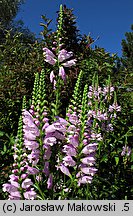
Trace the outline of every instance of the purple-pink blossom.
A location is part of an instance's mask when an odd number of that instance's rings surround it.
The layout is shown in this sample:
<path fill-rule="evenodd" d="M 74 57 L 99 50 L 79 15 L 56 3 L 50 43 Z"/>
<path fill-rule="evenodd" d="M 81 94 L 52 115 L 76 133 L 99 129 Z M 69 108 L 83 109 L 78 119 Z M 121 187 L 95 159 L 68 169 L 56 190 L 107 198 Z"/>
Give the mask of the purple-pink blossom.
<path fill-rule="evenodd" d="M 9 199 L 7 200 L 20 200 L 21 199 L 21 195 L 19 191 L 14 191 L 16 192 L 11 192 L 9 195 Z"/>
<path fill-rule="evenodd" d="M 61 150 L 69 156 L 76 156 L 77 152 L 76 153 L 76 148 L 73 148 L 75 147 L 71 144 L 67 144 L 69 145 L 64 145 L 63 148 L 63 150 Z"/>
<path fill-rule="evenodd" d="M 52 51 L 47 48 L 43 48 L 43 52 L 46 63 L 47 62 L 52 65 L 55 65 L 58 60 L 59 66 L 59 75 L 65 82 L 66 78 L 66 74 L 64 68 L 65 67 L 70 67 L 75 65 L 76 63 L 76 59 L 73 59 L 69 60 L 72 56 L 73 56 L 73 52 L 68 52 L 67 50 L 63 49 L 62 49 L 58 52 L 58 56 L 56 57 Z M 50 74 L 50 82 L 53 83 L 54 83 L 54 90 L 56 87 L 56 82 L 54 73 L 53 70 Z M 63 62 L 66 60 L 67 60 L 69 61 Z M 61 48 L 62 44 L 60 47 Z"/>
<path fill-rule="evenodd" d="M 27 173 L 30 174 L 34 175 L 39 173 L 39 170 L 33 167 L 27 166 Z"/>
<path fill-rule="evenodd" d="M 62 64 L 64 67 L 70 67 L 76 65 L 76 59 L 71 59 L 73 60 L 70 60 Z"/>
<path fill-rule="evenodd" d="M 72 167 L 76 165 L 76 163 L 71 156 L 66 156 L 63 158 L 63 162 L 65 166 L 72 166 Z"/>
<path fill-rule="evenodd" d="M 44 165 L 43 174 L 44 172 L 47 177 L 49 174 L 49 162 L 47 160 Z"/>
<path fill-rule="evenodd" d="M 73 56 L 73 52 L 68 52 L 64 49 L 63 49 L 59 51 L 58 58 L 59 62 L 63 62 L 63 61 L 68 59 Z"/>
<path fill-rule="evenodd" d="M 81 162 L 84 164 L 91 166 L 95 163 L 95 159 L 94 156 L 88 156 L 86 157 L 81 159 Z"/>
<path fill-rule="evenodd" d="M 131 148 L 130 147 L 125 145 L 125 146 L 122 147 L 121 157 L 122 156 L 130 156 L 131 152 Z"/>
<path fill-rule="evenodd" d="M 28 190 L 25 192 L 24 193 L 24 198 L 27 200 L 34 200 L 35 199 L 37 195 L 35 191 L 34 192 L 34 188 L 30 188 L 30 190 Z"/>
<path fill-rule="evenodd" d="M 50 81 L 52 84 L 55 78 L 54 72 L 52 71 L 51 70 L 50 77 Z"/>
<path fill-rule="evenodd" d="M 89 185 L 92 181 L 93 177 L 91 176 L 86 175 L 88 176 L 83 175 L 85 176 L 83 176 L 78 179 L 78 183 L 79 187 L 81 184 L 85 184 L 89 183 Z"/>
<path fill-rule="evenodd" d="M 47 181 L 47 188 L 50 189 L 52 188 L 53 184 L 53 178 L 52 174 L 50 174 Z"/>
<path fill-rule="evenodd" d="M 55 144 L 56 144 L 57 140 L 54 136 L 53 137 L 49 137 L 44 139 L 44 144 L 52 146 Z"/>
<path fill-rule="evenodd" d="M 38 148 L 39 146 L 39 145 L 36 141 L 32 140 L 29 140 L 25 139 L 24 142 L 25 147 L 29 150 L 33 150 Z"/>
<path fill-rule="evenodd" d="M 58 168 L 62 171 L 61 172 L 70 177 L 71 175 L 69 170 L 65 165 L 61 164 L 58 166 L 56 167 Z"/>
<path fill-rule="evenodd" d="M 59 76 L 64 80 L 66 80 L 66 74 L 64 69 L 61 65 L 59 68 Z"/>
<path fill-rule="evenodd" d="M 31 185 L 33 185 L 33 181 L 32 183 L 31 179 L 27 178 L 22 182 L 22 185 L 21 185 L 23 189 L 27 189 L 30 188 Z"/>
<path fill-rule="evenodd" d="M 9 193 L 18 191 L 18 187 L 16 187 L 13 185 L 8 183 L 4 183 L 6 184 L 3 184 L 3 190 L 4 192 L 8 192 Z"/>

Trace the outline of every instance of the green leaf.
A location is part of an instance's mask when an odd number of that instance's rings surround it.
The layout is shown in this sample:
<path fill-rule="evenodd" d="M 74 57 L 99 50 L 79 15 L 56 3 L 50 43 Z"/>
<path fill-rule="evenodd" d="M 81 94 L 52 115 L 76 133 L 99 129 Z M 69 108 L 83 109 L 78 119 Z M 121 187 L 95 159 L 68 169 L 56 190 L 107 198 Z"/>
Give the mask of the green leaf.
<path fill-rule="evenodd" d="M 119 161 L 119 157 L 115 157 L 116 166 L 117 164 L 118 166 Z"/>
<path fill-rule="evenodd" d="M 131 154 L 131 162 L 133 162 L 133 151 Z"/>
<path fill-rule="evenodd" d="M 6 154 L 7 149 L 6 145 L 5 144 L 3 150 Z"/>
<path fill-rule="evenodd" d="M 107 155 L 103 155 L 103 156 L 101 160 L 102 163 L 104 161 L 106 164 L 108 160 L 108 156 Z"/>
<path fill-rule="evenodd" d="M 52 103 L 51 102 L 51 106 L 55 108 L 56 108 L 56 104 Z"/>
<path fill-rule="evenodd" d="M 4 132 L 0 131 L 0 137 L 4 135 Z"/>

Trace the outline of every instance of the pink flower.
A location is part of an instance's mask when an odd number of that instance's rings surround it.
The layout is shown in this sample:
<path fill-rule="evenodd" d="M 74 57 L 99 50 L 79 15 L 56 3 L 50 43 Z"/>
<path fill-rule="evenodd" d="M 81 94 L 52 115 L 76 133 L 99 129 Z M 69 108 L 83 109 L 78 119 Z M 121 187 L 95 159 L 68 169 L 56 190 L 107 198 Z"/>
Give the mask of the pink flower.
<path fill-rule="evenodd" d="M 24 142 L 25 147 L 29 150 L 33 150 L 38 148 L 39 146 L 39 145 L 36 141 L 30 140 L 25 139 Z"/>
<path fill-rule="evenodd" d="M 23 128 L 24 133 L 30 133 L 36 136 L 39 136 L 40 134 L 38 129 L 36 125 L 34 124 L 32 124 L 32 127 L 27 126 L 29 125 L 25 125 L 23 126 L 24 130 Z"/>
<path fill-rule="evenodd" d="M 33 164 L 31 165 L 36 165 L 37 164 L 39 160 L 40 150 L 36 149 L 34 150 L 32 150 L 31 154 L 28 155 L 29 162 Z"/>
<path fill-rule="evenodd" d="M 27 172 L 30 174 L 34 174 L 32 175 L 37 174 L 39 173 L 39 170 L 35 168 L 28 166 L 27 168 Z"/>
<path fill-rule="evenodd" d="M 43 171 L 47 177 L 49 174 L 49 162 L 45 162 Z"/>
<path fill-rule="evenodd" d="M 76 164 L 76 163 L 71 156 L 67 156 L 63 158 L 64 165 L 67 166 L 75 166 Z"/>
<path fill-rule="evenodd" d="M 96 175 L 94 174 L 99 170 L 94 167 L 90 167 L 90 170 L 89 171 L 91 176 L 92 176 Z"/>
<path fill-rule="evenodd" d="M 22 180 L 23 179 L 27 178 L 28 174 L 23 173 L 21 176 Z"/>
<path fill-rule="evenodd" d="M 18 188 L 8 183 L 4 184 L 3 185 L 3 190 L 4 192 L 8 192 L 9 193 L 18 191 Z"/>
<path fill-rule="evenodd" d="M 25 139 L 35 141 L 36 139 L 36 134 L 32 134 L 31 131 L 24 131 L 24 137 Z"/>
<path fill-rule="evenodd" d="M 45 57 L 45 61 L 52 65 L 56 65 L 54 64 L 58 61 L 57 60 L 48 54 L 46 54 Z"/>
<path fill-rule="evenodd" d="M 92 153 L 96 151 L 97 143 L 93 144 L 86 145 L 82 150 L 83 155 L 84 154 L 88 154 Z"/>
<path fill-rule="evenodd" d="M 58 122 L 62 125 L 67 126 L 68 124 L 68 122 L 64 119 L 58 116 L 56 116 L 57 120 L 57 122 Z"/>
<path fill-rule="evenodd" d="M 9 174 L 10 180 L 18 182 L 19 177 L 13 174 L 11 174 L 10 176 Z"/>
<path fill-rule="evenodd" d="M 47 48 L 43 48 L 43 52 L 44 50 L 43 54 L 45 58 L 45 61 L 52 65 L 53 65 L 57 62 L 57 58 L 56 57 L 53 53 L 52 51 L 51 51 Z M 58 58 L 59 62 L 63 62 L 63 61 L 68 59 L 73 56 L 73 53 L 71 52 L 69 52 L 64 49 L 63 49 L 59 51 Z M 66 67 L 70 67 L 76 64 L 76 59 L 74 59 L 67 61 L 68 62 L 61 64 L 64 65 Z"/>
<path fill-rule="evenodd" d="M 52 188 L 53 184 L 53 178 L 52 174 L 50 174 L 48 179 L 47 182 L 47 188 L 50 189 Z"/>
<path fill-rule="evenodd" d="M 89 157 L 82 158 L 81 161 L 83 164 L 90 165 L 90 166 L 94 164 L 95 162 L 95 158 L 91 156 L 87 156 Z"/>
<path fill-rule="evenodd" d="M 24 109 L 22 113 L 23 115 L 23 120 L 24 124 L 28 124 L 29 121 L 33 122 L 33 117 L 28 111 Z"/>
<path fill-rule="evenodd" d="M 102 139 L 101 133 L 95 134 L 97 133 L 92 133 L 91 136 L 91 140 L 94 140 L 101 141 Z"/>
<path fill-rule="evenodd" d="M 121 157 L 122 156 L 130 156 L 131 152 L 132 151 L 130 147 L 125 145 L 125 146 L 122 147 Z"/>
<path fill-rule="evenodd" d="M 21 195 L 19 191 L 14 191 L 16 192 L 11 192 L 9 196 L 9 200 L 20 200 L 21 199 Z"/>
<path fill-rule="evenodd" d="M 32 116 L 27 110 L 23 110 L 23 121 L 24 125 L 23 128 L 24 134 L 24 138 L 28 140 L 35 140 L 37 136 L 38 136 L 40 135 L 38 127 L 35 125 L 34 120 Z"/>
<path fill-rule="evenodd" d="M 70 60 L 62 64 L 64 67 L 70 67 L 76 65 L 76 59 L 71 59 L 73 60 Z"/>
<path fill-rule="evenodd" d="M 49 119 L 45 117 L 44 117 L 42 121 L 45 123 L 48 123 Z"/>
<path fill-rule="evenodd" d="M 49 146 L 45 151 L 43 158 L 45 160 L 49 160 L 51 156 L 52 152 L 51 153 L 51 148 Z"/>
<path fill-rule="evenodd" d="M 70 123 L 74 124 L 75 125 L 79 123 L 78 117 L 76 113 L 77 112 L 72 112 L 74 113 L 70 115 L 69 119 Z"/>
<path fill-rule="evenodd" d="M 64 145 L 63 148 L 63 152 L 67 154 L 69 156 L 76 156 L 77 153 L 76 150 L 73 145 Z"/>
<path fill-rule="evenodd" d="M 61 171 L 61 172 L 70 177 L 71 175 L 68 168 L 62 164 L 59 166 L 58 167 Z"/>
<path fill-rule="evenodd" d="M 55 132 L 56 130 L 61 132 L 65 132 L 66 131 L 65 127 L 64 127 L 58 122 L 54 123 L 53 124 L 48 126 L 45 130 L 46 134 L 47 133 Z"/>
<path fill-rule="evenodd" d="M 91 177 L 93 176 L 84 176 L 78 179 L 78 184 L 80 187 L 80 184 L 84 184 L 91 183 L 93 178 Z"/>
<path fill-rule="evenodd" d="M 54 137 L 49 137 L 44 139 L 44 144 L 52 146 L 55 144 L 56 144 L 56 138 Z"/>
<path fill-rule="evenodd" d="M 51 51 L 47 48 L 43 48 L 44 54 L 43 52 L 45 59 L 45 61 L 52 65 L 54 65 L 55 64 L 57 60 L 56 61 L 56 56 L 54 55 L 52 51 Z"/>
<path fill-rule="evenodd" d="M 120 112 L 121 111 L 121 107 L 120 106 L 119 107 L 117 103 L 113 103 L 113 105 L 109 105 L 109 112 L 111 112 L 115 111 Z"/>
<path fill-rule="evenodd" d="M 75 148 L 79 145 L 78 135 L 73 135 L 75 136 L 70 136 L 72 137 L 68 138 L 68 143 L 72 144 Z"/>
<path fill-rule="evenodd" d="M 50 76 L 50 82 L 53 83 L 55 76 L 53 71 L 51 71 Z"/>
<path fill-rule="evenodd" d="M 65 138 L 64 134 L 58 131 L 53 132 L 52 134 L 56 139 L 61 140 L 65 140 Z"/>
<path fill-rule="evenodd" d="M 73 52 L 68 52 L 64 49 L 63 49 L 59 51 L 58 58 L 59 62 L 63 62 L 63 61 L 68 59 L 73 56 Z"/>
<path fill-rule="evenodd" d="M 52 88 L 56 89 L 56 85 L 57 81 L 55 79 L 54 82 L 54 86 L 53 84 L 54 87 Z"/>
<path fill-rule="evenodd" d="M 28 178 L 26 179 L 22 182 L 22 187 L 23 189 L 27 189 L 32 185 L 34 184 L 32 183 L 31 179 Z"/>
<path fill-rule="evenodd" d="M 67 130 L 67 132 L 71 132 L 69 133 L 73 132 L 76 132 L 77 130 L 77 129 L 74 125 L 70 125 Z"/>
<path fill-rule="evenodd" d="M 97 172 L 97 169 L 93 167 L 85 167 L 81 168 L 81 170 L 84 174 L 93 175 Z"/>
<path fill-rule="evenodd" d="M 55 54 L 54 56 L 53 52 L 51 52 L 48 48 L 44 47 L 46 48 L 43 48 L 44 54 L 46 54 L 54 58 L 55 58 Z"/>
<path fill-rule="evenodd" d="M 27 200 L 34 200 L 36 197 L 36 191 L 35 193 L 34 189 L 31 188 L 29 191 L 24 192 L 24 198 Z"/>
<path fill-rule="evenodd" d="M 15 181 L 10 178 L 9 183 L 10 181 L 11 185 L 17 188 L 21 187 L 20 186 L 20 184 L 19 183 Z"/>
<path fill-rule="evenodd" d="M 49 123 L 47 122 L 43 125 L 42 129 L 44 132 L 45 130 L 49 125 Z"/>
<path fill-rule="evenodd" d="M 64 69 L 61 65 L 59 68 L 59 76 L 64 80 L 66 80 L 66 74 Z"/>

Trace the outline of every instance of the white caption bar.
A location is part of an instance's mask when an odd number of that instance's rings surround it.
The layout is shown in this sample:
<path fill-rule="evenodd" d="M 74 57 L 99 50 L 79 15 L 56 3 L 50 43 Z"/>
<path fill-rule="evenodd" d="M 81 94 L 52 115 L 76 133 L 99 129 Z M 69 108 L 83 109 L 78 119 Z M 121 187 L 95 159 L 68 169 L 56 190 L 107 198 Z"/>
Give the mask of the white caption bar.
<path fill-rule="evenodd" d="M 28 216 L 34 214 L 32 215 L 39 216 L 45 216 L 43 215 L 52 216 L 56 215 L 61 216 L 92 216 L 119 216 L 117 215 L 124 216 L 132 216 L 133 214 L 133 201 L 131 200 L 78 200 L 69 200 L 71 201 L 65 200 L 48 200 L 40 201 L 36 200 L 32 201 L 15 201 L 1 200 L 0 203 L 0 216 L 9 215 Z"/>

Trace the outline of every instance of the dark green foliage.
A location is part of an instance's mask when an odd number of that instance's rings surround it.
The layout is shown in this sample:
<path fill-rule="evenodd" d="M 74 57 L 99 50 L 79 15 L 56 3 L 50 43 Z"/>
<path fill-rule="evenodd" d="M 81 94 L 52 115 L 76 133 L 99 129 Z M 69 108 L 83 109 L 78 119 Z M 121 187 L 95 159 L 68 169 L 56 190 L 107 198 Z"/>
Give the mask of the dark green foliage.
<path fill-rule="evenodd" d="M 15 129 L 16 131 L 16 125 L 18 117 L 20 113 L 21 105 L 23 96 L 26 95 L 29 99 L 31 94 L 34 78 L 34 73 L 38 71 L 43 61 L 41 46 L 37 41 L 29 43 L 26 37 L 21 33 L 16 33 L 12 36 L 12 31 L 7 31 L 6 38 L 5 42 L 1 45 L 0 50 L 0 56 L 1 60 L 0 69 L 0 88 L 1 96 L 0 100 L 2 117 L 1 120 L 2 123 L 1 126 L 5 130 L 11 131 Z"/>
<path fill-rule="evenodd" d="M 24 32 L 18 32 L 14 29 L 12 30 L 8 30 L 5 32 L 3 40 L 0 46 L 0 131 L 4 132 L 5 135 L 1 137 L 0 148 L 3 149 L 5 145 L 9 150 L 6 154 L 6 156 L 0 152 L 0 157 L 2 161 L 1 166 L 5 166 L 1 169 L 7 169 L 7 174 L 9 169 L 11 168 L 6 165 L 10 165 L 10 162 L 12 162 L 12 154 L 9 153 L 11 152 L 10 137 L 16 136 L 16 130 L 18 126 L 18 121 L 21 111 L 22 100 L 24 95 L 26 95 L 27 99 L 31 98 L 31 94 L 33 86 L 34 79 L 34 75 L 36 72 L 40 72 L 41 68 L 44 63 L 42 52 L 42 44 L 35 40 L 31 34 L 24 34 Z M 2 180 L 3 182 L 7 180 Z M 6 177 L 6 173 L 4 176 Z"/>
<path fill-rule="evenodd" d="M 122 58 L 123 56 L 122 60 L 124 61 L 122 61 L 124 65 L 126 68 L 131 68 L 129 69 L 133 70 L 133 25 L 131 25 L 131 28 L 132 32 L 127 32 L 125 33 L 126 39 L 123 39 L 122 42 L 122 49 L 123 53 Z"/>
<path fill-rule="evenodd" d="M 21 4 L 25 1 L 23 0 L 1 0 L 0 3 L 0 24 L 1 22 L 3 26 L 5 26 L 9 25 L 9 24 L 13 19 L 16 15 L 19 9 L 20 4 Z"/>

